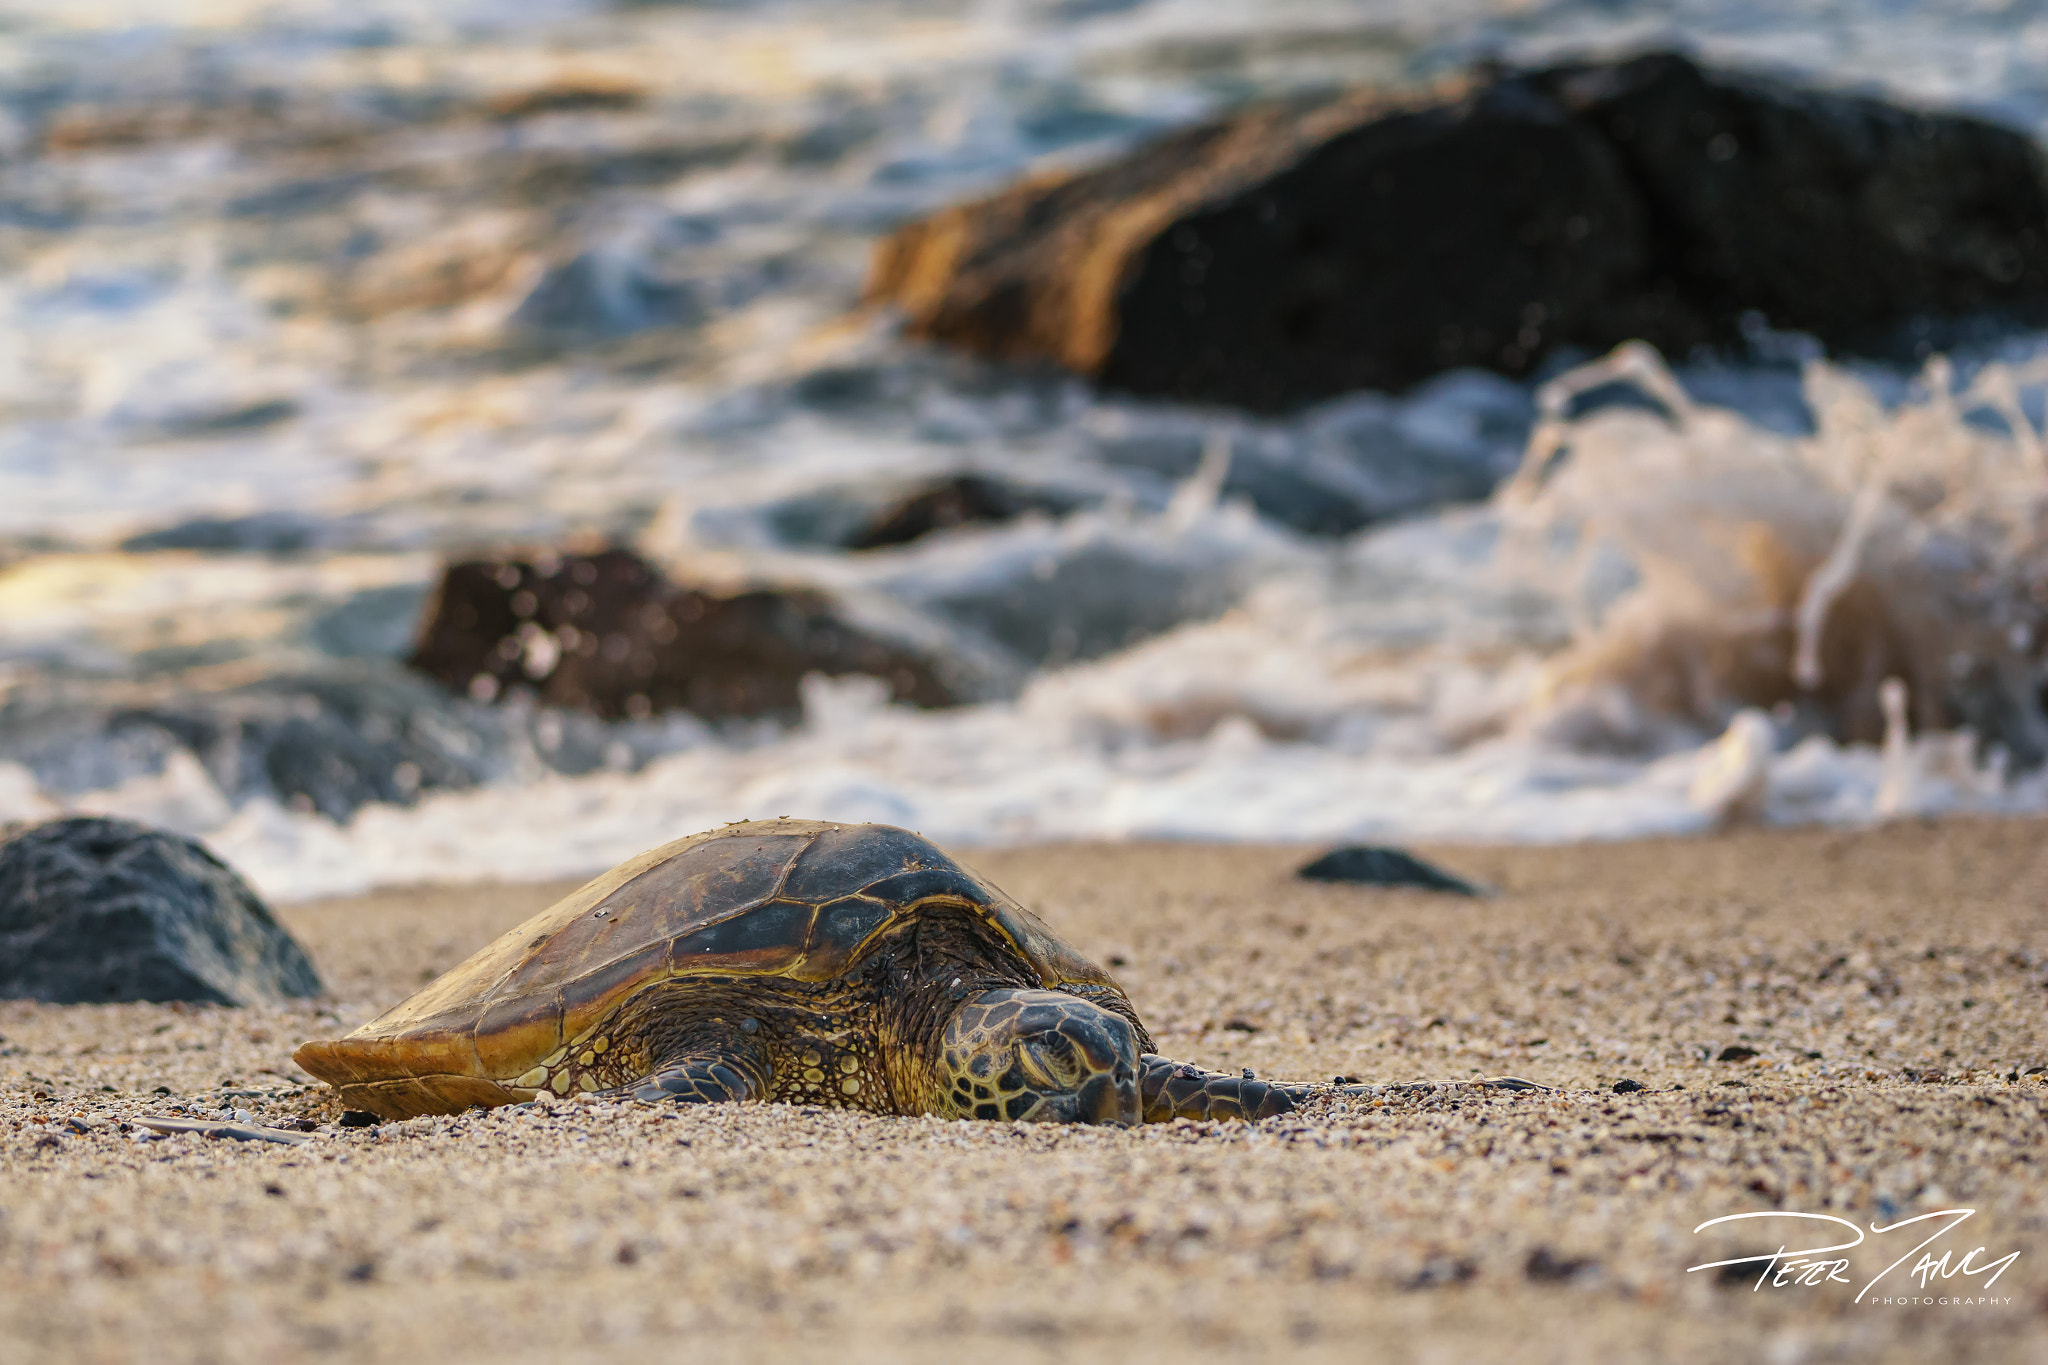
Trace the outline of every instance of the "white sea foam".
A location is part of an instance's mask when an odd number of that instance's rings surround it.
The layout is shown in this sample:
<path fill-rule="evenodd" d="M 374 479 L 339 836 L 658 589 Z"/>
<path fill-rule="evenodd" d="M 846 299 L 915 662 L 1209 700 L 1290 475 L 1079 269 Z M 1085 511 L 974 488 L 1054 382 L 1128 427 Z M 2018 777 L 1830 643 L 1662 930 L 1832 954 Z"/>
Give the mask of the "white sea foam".
<path fill-rule="evenodd" d="M 303 896 L 393 882 L 579 876 L 678 833 L 734 819 L 790 814 L 902 824 L 962 845 L 1094 838 L 1469 840 L 1554 841 L 1696 831 L 1739 820 L 1858 822 L 1917 812 L 2048 808 L 2048 775 L 2011 780 L 1962 733 L 1909 734 L 1904 682 L 1885 683 L 1882 747 L 1800 735 L 1801 707 L 1745 708 L 1740 688 L 1772 669 L 1792 689 L 1800 582 L 1759 606 L 1753 560 L 1712 550 L 1724 520 L 1749 536 L 1806 537 L 1805 582 L 1824 571 L 1858 492 L 1877 477 L 1913 525 L 1974 528 L 1975 556 L 1936 553 L 1936 538 L 1897 526 L 1857 555 L 1857 575 L 1888 574 L 1880 600 L 1951 587 L 1993 561 L 2024 578 L 2040 546 L 1985 538 L 2032 528 L 2047 491 L 2019 415 L 2001 432 L 1968 421 L 1979 399 L 2018 385 L 2012 370 L 1984 369 L 1959 399 L 1936 366 L 1925 400 L 1890 413 L 1859 407 L 1842 376 L 1816 368 L 1809 382 L 1866 420 L 1846 428 L 1825 414 L 1814 437 L 1791 441 L 1687 400 L 1651 354 L 1631 352 L 1560 381 L 1551 398 L 1622 370 L 1676 407 L 1663 417 L 1612 409 L 1537 430 L 1525 480 L 1506 485 L 1492 505 L 1415 519 L 1321 552 L 1300 546 L 1234 609 L 1097 661 L 1035 673 L 1016 698 L 937 714 L 889 706 L 874 680 L 807 680 L 803 727 L 765 743 L 703 741 L 632 772 L 543 776 L 427 796 L 412 808 L 368 805 L 343 826 L 258 799 L 231 814 L 189 766 L 74 803 L 195 827 L 274 895 Z M 1775 630 L 1777 653 L 1725 677 L 1698 668 L 1684 690 L 1656 681 L 1666 634 L 1749 636 Z M 1167 546 L 1196 545 L 1254 523 L 1241 508 L 1214 505 L 1213 467 L 1187 496 L 1134 524 Z M 1587 590 L 1585 567 L 1617 535 L 1633 586 Z M 1907 465 L 1861 464 L 1841 444 L 1908 455 Z M 1942 520 L 1981 495 L 2001 515 Z M 1985 640 L 1966 620 L 1947 619 L 1937 649 L 1959 632 Z M 1809 730 L 1827 719 L 1822 697 L 1802 703 Z M 1691 538 L 1676 539 L 1673 508 L 1691 515 Z M 2006 632 L 2012 660 L 2032 657 Z"/>
<path fill-rule="evenodd" d="M 851 316 L 874 235 L 907 216 L 1043 165 L 1085 159 L 1252 95 L 1428 78 L 1481 56 L 1532 57 L 1677 40 L 1709 56 L 1797 65 L 1819 80 L 1968 105 L 2040 132 L 2048 115 L 2048 16 L 1956 0 L 1846 10 L 1837 3 L 1331 0 L 839 1 L 616 7 L 589 0 L 84 0 L 60 6 L 0 0 L 0 198 L 0 689 L 0 819 L 95 809 L 197 832 L 281 898 L 404 882 L 581 875 L 688 829 L 778 813 L 894 821 L 963 845 L 1075 838 L 1562 840 L 1944 810 L 2048 809 L 2039 726 L 2043 485 L 2038 339 L 1914 375 L 1772 365 L 1677 368 L 1632 351 L 1564 380 L 1540 397 L 1489 375 L 1453 374 L 1400 399 L 1361 393 L 1278 422 L 1102 397 L 1075 383 L 997 373 L 901 346 L 884 319 Z M 371 801 L 340 822 L 285 803 L 235 757 L 81 722 L 64 750 L 47 699 L 142 715 L 291 675 L 387 678 L 441 555 L 484 544 L 576 534 L 632 540 L 682 574 L 822 585 L 870 622 L 958 660 L 980 703 L 944 713 L 892 708 L 863 680 L 809 680 L 800 729 L 717 733 L 690 722 L 603 731 L 575 718 L 449 710 L 425 718 L 462 761 L 410 806 Z M 859 555 L 831 538 L 919 479 L 965 471 L 1006 480 L 1068 509 Z M 578 86 L 643 92 L 639 106 L 498 120 L 491 99 Z M 1573 393 L 1619 377 L 1661 408 L 1583 406 Z M 393 750 L 394 793 L 413 791 L 421 759 Z M 263 724 L 327 723 L 286 699 Z M 1310 524 L 1335 505 L 1369 530 Z"/>
<path fill-rule="evenodd" d="M 2048 633 L 2048 462 L 2018 396 L 2048 373 L 2039 362 L 1985 364 L 1964 387 L 1945 358 L 1929 361 L 1910 400 L 1887 412 L 1855 378 L 1820 361 L 1808 362 L 1805 384 L 1817 424 L 1811 436 L 1768 434 L 1732 412 L 1697 406 L 1649 348 L 1633 344 L 1548 386 L 1523 469 L 1497 500 L 1533 573 L 1553 563 L 1597 581 L 1604 558 L 1625 561 L 1635 583 L 1617 598 L 1582 610 L 1575 643 L 1547 664 L 1541 690 L 1542 723 L 1579 741 L 1638 748 L 1658 744 L 1657 727 L 1676 721 L 1716 729 L 1740 706 L 1766 706 L 1842 737 L 1876 741 L 1889 730 L 1881 693 L 1895 684 L 1922 726 L 1979 725 L 1983 738 L 2032 765 L 2048 754 L 2041 704 L 2043 639 Z M 1635 383 L 1665 411 L 1609 410 L 1574 424 L 1561 416 L 1573 395 L 1619 379 Z"/>

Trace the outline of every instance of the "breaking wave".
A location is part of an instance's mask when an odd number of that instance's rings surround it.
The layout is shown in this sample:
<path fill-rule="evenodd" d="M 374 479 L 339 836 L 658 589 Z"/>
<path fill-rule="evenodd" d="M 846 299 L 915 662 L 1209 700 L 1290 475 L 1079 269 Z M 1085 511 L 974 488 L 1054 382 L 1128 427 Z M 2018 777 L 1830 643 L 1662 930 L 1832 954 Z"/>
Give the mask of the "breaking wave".
<path fill-rule="evenodd" d="M 1868 820 L 1911 811 L 2044 809 L 2044 367 L 2040 337 L 1963 348 L 1914 372 L 1829 365 L 1762 331 L 1746 358 L 1672 363 L 1631 347 L 1530 387 L 1466 371 L 1398 397 L 1359 393 L 1279 421 L 1137 402 L 904 346 L 885 319 L 851 313 L 878 232 L 1039 165 L 1099 155 L 1250 96 L 1422 81 L 1486 55 L 1518 60 L 1642 42 L 1643 20 L 1604 3 L 1144 0 L 1112 3 L 611 5 L 593 1 L 1 4 L 0 173 L 0 819 L 95 809 L 200 833 L 275 897 L 303 897 L 390 883 L 581 875 L 685 831 L 761 814 L 892 820 L 962 845 L 1084 838 L 1563 840 L 1696 830 L 1731 821 Z M 828 593 L 863 627 L 943 658 L 971 705 L 913 712 L 859 678 L 806 680 L 801 724 L 594 717 L 448 694 L 401 665 L 442 561 L 490 546 L 631 544 L 681 582 L 798 584 Z M 1873 81 L 2040 129 L 2048 45 L 2015 38 L 2026 20 L 1947 0 L 1849 13 L 1830 0 L 1752 6 L 1681 0 L 1657 20 L 1709 58 L 1800 61 L 1829 82 Z M 973 514 L 920 535 L 903 509 L 937 497 Z"/>
<path fill-rule="evenodd" d="M 581 875 L 683 831 L 733 819 L 789 814 L 904 824 L 963 845 L 1087 838 L 1562 840 L 1690 831 L 1738 820 L 1865 821 L 1899 813 L 2048 807 L 2041 761 L 2041 645 L 2048 492 L 2039 438 L 2043 367 L 1985 362 L 1962 384 L 1946 362 L 1932 361 L 1888 407 L 1855 375 L 1814 360 L 1803 368 L 1811 430 L 1789 433 L 1696 398 L 1653 352 L 1631 346 L 1543 386 L 1520 467 L 1487 502 L 1403 519 L 1332 542 L 1277 528 L 1228 488 L 1222 455 L 1211 455 L 1156 507 L 1102 505 L 936 537 L 855 571 L 845 555 L 769 550 L 780 572 L 811 556 L 842 568 L 839 589 L 871 592 L 1011 660 L 1013 682 L 988 701 L 938 713 L 891 706 L 877 680 L 808 678 L 800 727 L 723 730 L 689 720 L 608 726 L 585 717 L 436 699 L 420 684 L 378 706 L 294 703 L 280 682 L 242 693 L 239 742 L 267 754 L 271 782 L 226 783 L 205 742 L 180 744 L 165 712 L 132 706 L 94 742 L 133 750 L 150 715 L 166 735 L 124 781 L 69 793 L 23 760 L 0 768 L 0 801 L 14 817 L 71 809 L 129 814 L 202 834 L 274 895 L 304 896 L 383 883 Z M 322 715 L 356 743 L 378 742 L 410 790 L 364 790 L 337 805 L 278 799 L 293 756 L 317 768 L 347 744 L 318 739 Z M 1148 624 L 1137 643 L 1074 628 L 1075 615 Z M 1063 567 L 1075 563 L 1100 601 L 1060 589 Z M 1074 629 L 1064 662 L 1047 641 Z"/>

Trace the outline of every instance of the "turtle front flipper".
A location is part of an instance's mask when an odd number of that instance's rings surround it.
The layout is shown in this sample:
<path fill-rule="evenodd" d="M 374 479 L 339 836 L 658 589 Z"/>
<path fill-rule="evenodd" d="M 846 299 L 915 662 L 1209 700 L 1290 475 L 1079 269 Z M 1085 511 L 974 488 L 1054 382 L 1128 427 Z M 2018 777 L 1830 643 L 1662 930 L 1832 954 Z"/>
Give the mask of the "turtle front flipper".
<path fill-rule="evenodd" d="M 1176 1118 L 1256 1120 L 1291 1112 L 1316 1094 L 1355 1097 L 1381 1093 L 1411 1094 L 1442 1088 L 1461 1088 L 1517 1092 L 1549 1092 L 1549 1087 L 1511 1076 L 1471 1080 L 1424 1081 L 1378 1088 L 1349 1082 L 1343 1077 L 1330 1084 L 1281 1082 L 1256 1080 L 1249 1070 L 1237 1076 L 1207 1070 L 1148 1053 L 1140 1058 L 1139 1085 L 1144 1123 L 1169 1122 Z"/>
<path fill-rule="evenodd" d="M 1147 1053 L 1140 1060 L 1139 1084 L 1144 1122 L 1169 1122 L 1176 1118 L 1232 1120 L 1258 1120 L 1291 1112 L 1322 1087 L 1256 1080 L 1249 1072 L 1239 1075 L 1214 1072 Z"/>
<path fill-rule="evenodd" d="M 637 1082 L 610 1093 L 646 1101 L 671 1101 L 687 1103 L 717 1103 L 767 1099 L 772 1090 L 770 1061 L 760 1049 L 742 1044 L 702 1046 L 668 1056 L 658 1068 Z"/>

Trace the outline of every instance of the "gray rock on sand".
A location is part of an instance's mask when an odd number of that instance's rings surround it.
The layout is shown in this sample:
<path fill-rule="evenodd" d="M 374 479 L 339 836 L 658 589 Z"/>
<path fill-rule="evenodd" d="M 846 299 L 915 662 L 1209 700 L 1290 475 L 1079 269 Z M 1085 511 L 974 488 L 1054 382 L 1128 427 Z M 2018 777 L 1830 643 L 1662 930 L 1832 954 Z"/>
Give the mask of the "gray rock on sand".
<path fill-rule="evenodd" d="M 1368 845 L 1350 845 L 1333 849 L 1296 870 L 1300 880 L 1391 887 L 1407 887 L 1473 897 L 1485 895 L 1485 890 L 1399 848 Z"/>
<path fill-rule="evenodd" d="M 1042 176 L 905 226 L 879 248 L 868 295 L 905 310 L 911 333 L 1006 361 L 1052 361 L 1116 390 L 1276 412 L 1354 389 L 1399 389 L 1460 365 L 1525 375 L 1563 346 L 1602 351 L 1637 337 L 1670 354 L 1741 339 L 1750 313 L 1838 348 L 1882 353 L 1911 340 L 1900 329 L 1994 312 L 2038 321 L 2048 300 L 2048 159 L 2025 133 L 1959 114 L 1920 110 L 1750 73 L 1710 70 L 1671 53 L 1479 77 L 1408 98 L 1359 89 L 1323 100 L 1259 106 L 1180 132 L 1082 173 Z"/>
<path fill-rule="evenodd" d="M 323 986 L 309 958 L 241 878 L 194 840 L 120 819 L 76 816 L 33 826 L 0 843 L 0 998 L 22 998 L 54 1003 L 191 1002 L 244 1005 L 317 995 Z"/>

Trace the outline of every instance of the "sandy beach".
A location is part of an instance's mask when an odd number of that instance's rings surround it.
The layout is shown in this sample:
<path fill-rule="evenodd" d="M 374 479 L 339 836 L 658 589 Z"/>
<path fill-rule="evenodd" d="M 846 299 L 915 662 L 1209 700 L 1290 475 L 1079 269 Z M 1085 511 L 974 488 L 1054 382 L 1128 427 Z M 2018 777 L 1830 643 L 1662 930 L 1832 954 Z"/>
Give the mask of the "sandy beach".
<path fill-rule="evenodd" d="M 1551 1093 L 1386 1092 L 1251 1126 L 1175 1124 L 1130 1131 L 955 1123 L 767 1106 L 691 1110 L 586 1101 L 353 1128 L 288 1059 L 295 1042 L 364 1020 L 567 889 L 537 886 L 418 890 L 283 908 L 328 980 L 330 999 L 285 1010 L 0 1005 L 0 1357 L 75 1361 L 1015 1359 L 1589 1360 L 2016 1360 L 2048 1357 L 2048 1187 L 2040 1139 L 2048 1112 L 2048 850 L 2040 821 L 1951 821 L 1850 832 L 1799 829 L 1605 846 L 1433 849 L 1446 866 L 1499 888 L 1488 900 L 1301 884 L 1288 875 L 1306 849 L 1193 845 L 1039 847 L 967 857 L 1122 978 L 1169 1056 L 1268 1075 L 1391 1083 L 1513 1073 L 1555 1088 Z M 1839 1225 L 1771 1218 L 1693 1231 L 1708 1219 L 1771 1209 L 1835 1214 L 1866 1229 L 1832 1282 L 1756 1286 L 1759 1270 L 1686 1272 L 1709 1260 L 1848 1240 Z M 300 1146 L 141 1135 L 128 1118 L 227 1105 L 258 1121 L 313 1118 L 321 1128 Z M 1947 1219 L 1873 1235 L 1868 1228 L 1955 1207 L 1977 1212 L 1927 1249 L 1950 1252 L 1946 1277 L 1894 1263 Z"/>

